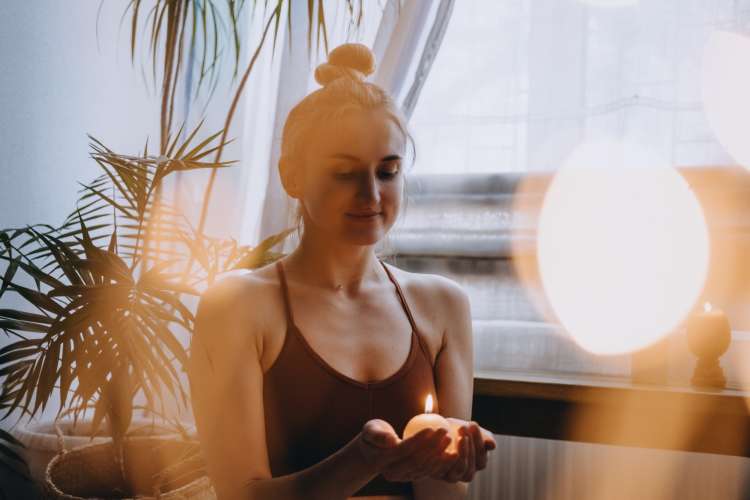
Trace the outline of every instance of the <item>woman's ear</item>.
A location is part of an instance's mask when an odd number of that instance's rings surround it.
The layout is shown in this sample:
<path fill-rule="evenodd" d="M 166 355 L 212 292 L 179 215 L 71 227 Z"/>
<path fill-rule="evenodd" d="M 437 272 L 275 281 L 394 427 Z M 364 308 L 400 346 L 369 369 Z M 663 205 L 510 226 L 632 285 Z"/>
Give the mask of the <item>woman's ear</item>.
<path fill-rule="evenodd" d="M 280 178 L 283 186 L 288 195 L 293 198 L 298 199 L 301 197 L 301 189 L 300 174 L 301 172 L 291 160 L 283 156 L 279 161 L 279 168 Z"/>

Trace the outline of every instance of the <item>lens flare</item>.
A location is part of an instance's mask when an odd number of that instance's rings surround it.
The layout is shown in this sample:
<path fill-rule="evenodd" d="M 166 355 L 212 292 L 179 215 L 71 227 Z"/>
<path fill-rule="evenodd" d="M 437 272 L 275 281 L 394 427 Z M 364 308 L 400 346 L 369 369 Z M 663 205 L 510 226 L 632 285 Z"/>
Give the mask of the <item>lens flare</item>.
<path fill-rule="evenodd" d="M 700 294 L 707 274 L 709 251 L 708 231 L 700 205 L 686 181 L 663 161 L 636 145 L 605 141 L 580 145 L 556 174 L 546 193 L 539 218 L 537 244 L 539 273 L 546 296 L 558 320 L 581 347 L 595 354 L 623 354 L 651 345 L 672 331 L 688 313 Z"/>

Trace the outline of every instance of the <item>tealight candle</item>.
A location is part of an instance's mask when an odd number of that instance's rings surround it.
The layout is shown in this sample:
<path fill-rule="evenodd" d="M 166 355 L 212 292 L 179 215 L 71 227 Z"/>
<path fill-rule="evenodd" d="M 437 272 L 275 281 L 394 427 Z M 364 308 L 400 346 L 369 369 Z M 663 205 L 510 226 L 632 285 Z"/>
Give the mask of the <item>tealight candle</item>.
<path fill-rule="evenodd" d="M 403 436 L 403 440 L 416 434 L 420 431 L 427 428 L 435 430 L 442 429 L 446 430 L 451 438 L 451 442 L 447 450 L 452 450 L 456 448 L 457 434 L 457 427 L 451 424 L 447 419 L 436 413 L 432 413 L 433 403 L 432 395 L 428 395 L 425 404 L 425 413 L 419 414 L 411 418 L 404 429 Z"/>

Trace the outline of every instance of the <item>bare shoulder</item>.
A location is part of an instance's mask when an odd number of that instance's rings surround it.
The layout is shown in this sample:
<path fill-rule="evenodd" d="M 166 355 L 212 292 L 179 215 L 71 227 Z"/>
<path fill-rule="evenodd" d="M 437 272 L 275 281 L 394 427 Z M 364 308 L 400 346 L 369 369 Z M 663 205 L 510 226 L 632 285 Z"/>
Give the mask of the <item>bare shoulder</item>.
<path fill-rule="evenodd" d="M 262 302 L 268 298 L 269 289 L 277 287 L 277 284 L 259 272 L 247 272 L 242 274 L 235 274 L 223 277 L 218 280 L 206 289 L 201 295 L 199 307 L 224 314 L 231 312 L 247 314 L 263 308 L 250 305 L 263 306 Z"/>
<path fill-rule="evenodd" d="M 271 265 L 254 271 L 227 276 L 219 279 L 204 291 L 201 295 L 196 318 L 196 334 L 211 337 L 222 337 L 221 342 L 226 343 L 228 336 L 241 342 L 254 341 L 261 353 L 264 335 L 273 325 L 279 325 L 280 306 L 278 296 L 279 284 Z M 214 335 L 220 331 L 221 335 Z"/>
<path fill-rule="evenodd" d="M 393 274 L 404 290 L 412 298 L 426 305 L 445 308 L 451 313 L 469 306 L 468 297 L 466 293 L 458 283 L 444 276 L 433 274 L 410 272 L 388 264 L 388 268 Z"/>
<path fill-rule="evenodd" d="M 389 264 L 388 268 L 399 283 L 410 305 L 418 327 L 428 338 L 432 351 L 436 354 L 445 343 L 446 339 L 445 335 L 452 335 L 471 336 L 471 314 L 468 296 L 461 286 L 454 281 L 441 275 L 409 272 Z"/>

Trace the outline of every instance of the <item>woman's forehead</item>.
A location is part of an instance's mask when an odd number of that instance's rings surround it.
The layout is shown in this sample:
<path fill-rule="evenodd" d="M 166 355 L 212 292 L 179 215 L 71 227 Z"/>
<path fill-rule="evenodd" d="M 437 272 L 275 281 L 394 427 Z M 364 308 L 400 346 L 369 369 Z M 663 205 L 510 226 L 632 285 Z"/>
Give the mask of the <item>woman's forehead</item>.
<path fill-rule="evenodd" d="M 382 111 L 353 111 L 322 124 L 316 133 L 317 137 L 308 148 L 308 155 L 316 158 L 343 157 L 357 158 L 364 162 L 377 161 L 383 158 L 394 155 L 403 157 L 405 149 L 405 137 L 399 127 L 389 115 Z"/>

